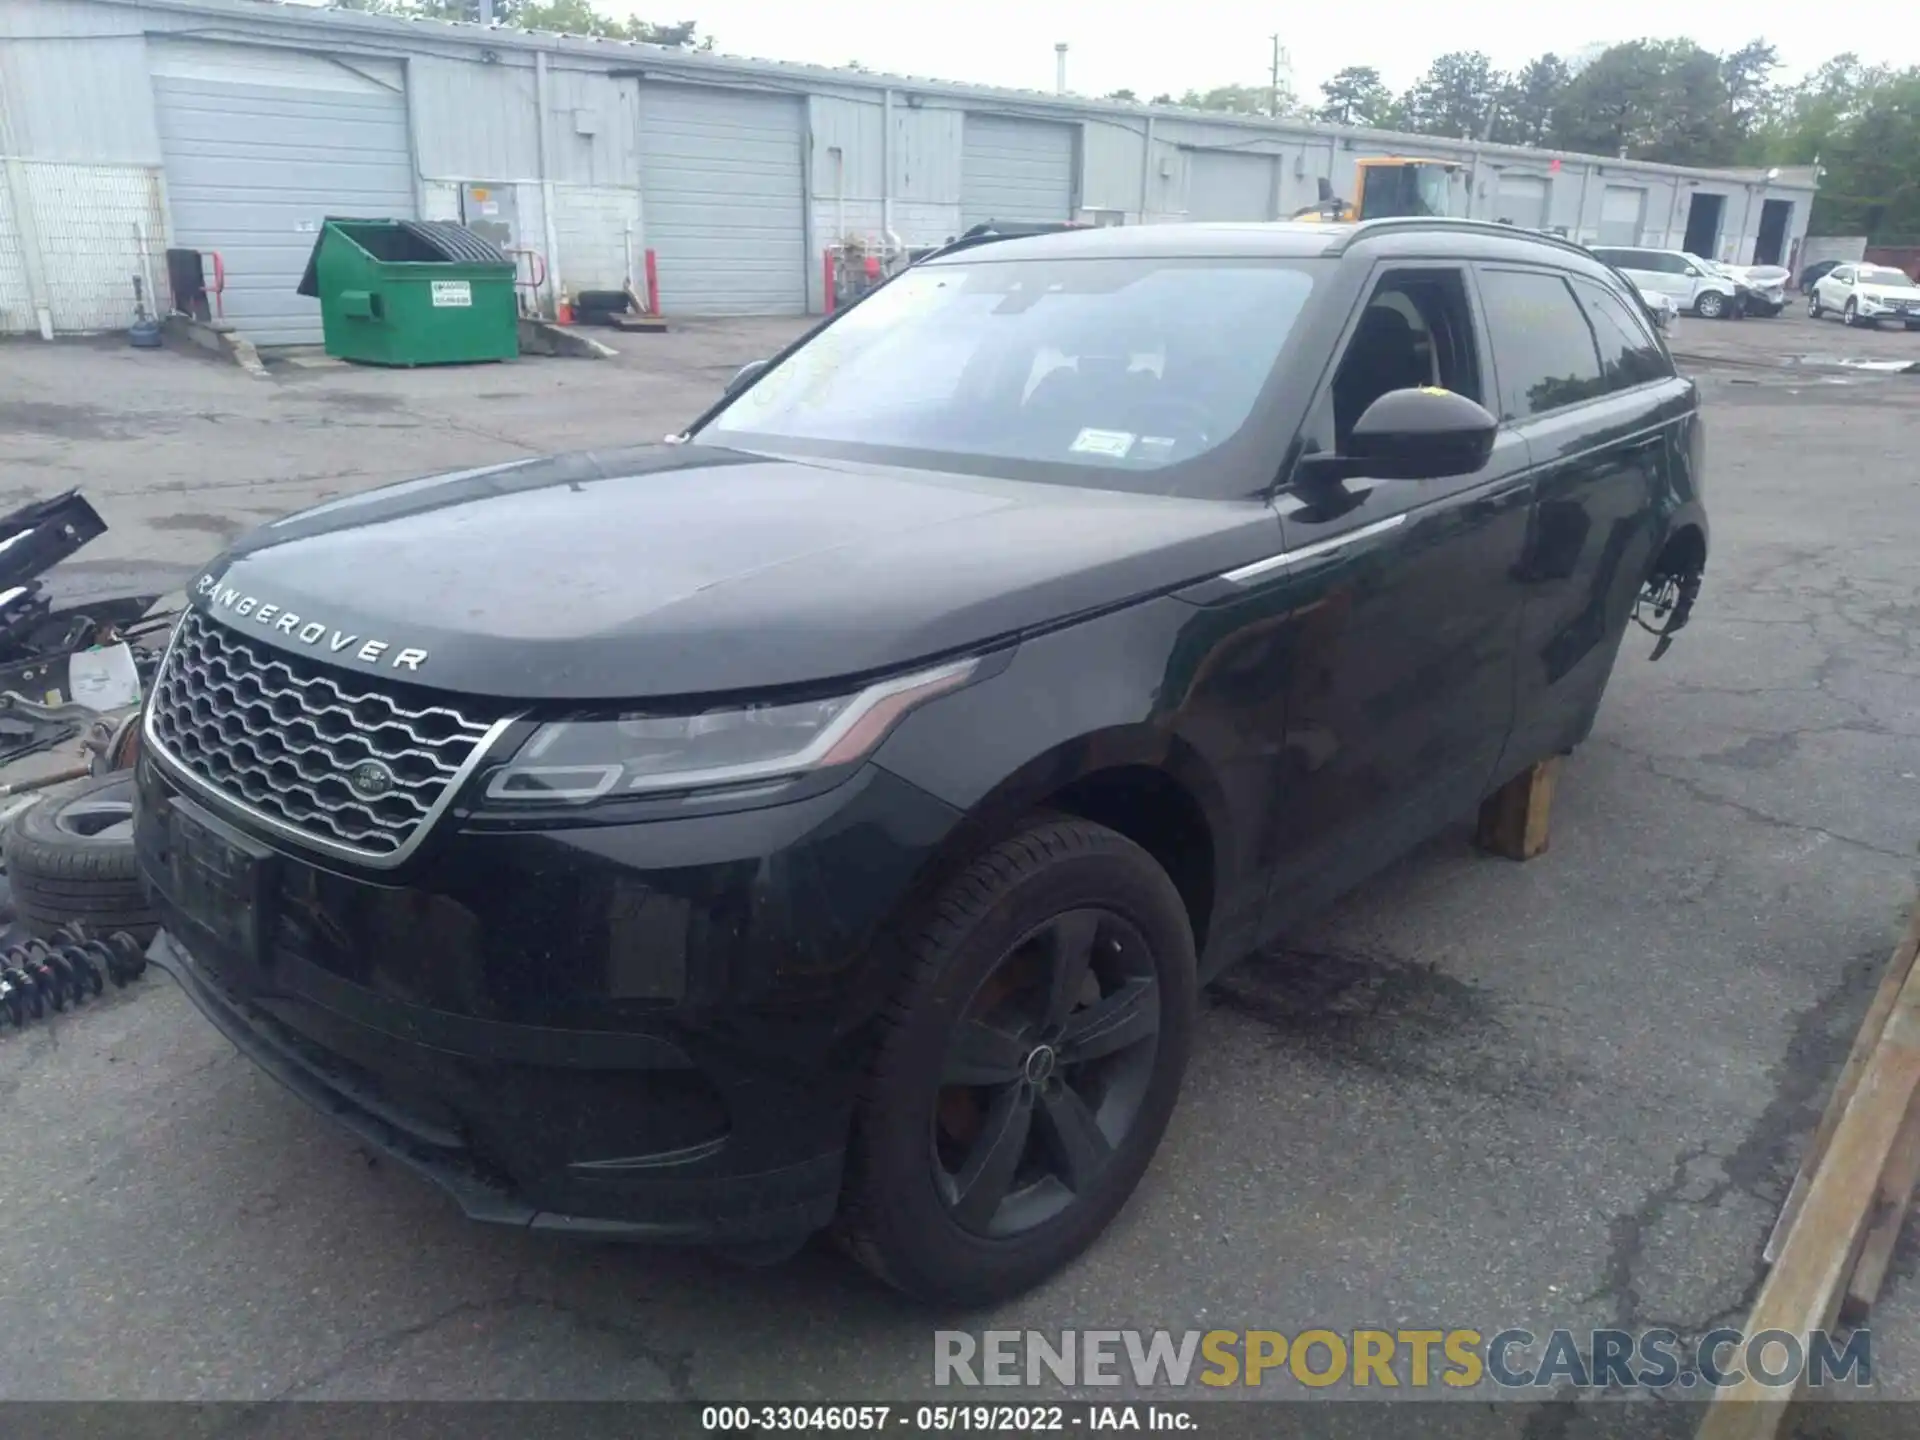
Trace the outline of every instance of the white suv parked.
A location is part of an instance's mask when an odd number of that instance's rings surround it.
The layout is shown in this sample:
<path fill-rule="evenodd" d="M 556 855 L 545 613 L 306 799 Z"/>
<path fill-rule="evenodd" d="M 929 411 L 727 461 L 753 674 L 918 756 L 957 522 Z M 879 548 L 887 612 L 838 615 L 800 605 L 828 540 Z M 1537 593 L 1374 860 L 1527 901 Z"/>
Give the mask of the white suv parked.
<path fill-rule="evenodd" d="M 1899 269 L 1862 263 L 1839 265 L 1818 280 L 1808 295 L 1808 315 L 1816 319 L 1827 313 L 1838 313 L 1846 324 L 1879 328 L 1883 319 L 1903 320 L 1908 330 L 1920 330 L 1920 284 Z"/>
<path fill-rule="evenodd" d="M 1637 287 L 1670 295 L 1681 311 L 1712 319 L 1735 315 L 1738 281 L 1709 262 L 1681 251 L 1620 247 L 1592 246 L 1591 253 L 1624 273 Z"/>

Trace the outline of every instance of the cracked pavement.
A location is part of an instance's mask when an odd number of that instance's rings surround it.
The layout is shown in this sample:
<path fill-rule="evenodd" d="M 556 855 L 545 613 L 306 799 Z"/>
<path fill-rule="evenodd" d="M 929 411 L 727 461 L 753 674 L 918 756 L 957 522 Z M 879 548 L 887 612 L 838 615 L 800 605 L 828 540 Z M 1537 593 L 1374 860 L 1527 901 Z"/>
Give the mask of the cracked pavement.
<path fill-rule="evenodd" d="M 693 1254 L 590 1246 L 473 1226 L 423 1182 L 368 1153 L 241 1060 L 162 976 L 0 1041 L 0 1088 L 12 1117 L 0 1177 L 0 1392 L 15 1398 L 907 1398 L 930 1394 L 934 1328 L 1020 1328 L 1669 1327 L 1692 1337 L 1742 1314 L 1757 1285 L 1759 1249 L 1904 915 L 1920 832 L 1920 516 L 1911 481 L 1919 376 L 1824 376 L 1768 363 L 1769 349 L 1836 348 L 1841 332 L 1794 335 L 1786 318 L 1714 330 L 1713 354 L 1752 353 L 1706 366 L 1714 550 L 1695 622 L 1656 666 L 1649 637 L 1631 631 L 1593 739 L 1567 763 L 1548 853 L 1523 867 L 1475 854 L 1462 827 L 1437 838 L 1280 948 L 1240 966 L 1210 992 L 1181 1109 L 1143 1189 L 1095 1251 L 1049 1287 L 991 1314 L 940 1320 L 884 1294 L 822 1246 L 775 1270 L 735 1270 Z M 326 496 L 419 472 L 662 434 L 691 416 L 738 364 L 768 351 L 790 322 L 750 322 L 621 339 L 622 359 L 405 374 L 285 367 L 268 383 L 199 359 L 91 345 L 0 345 L 0 502 L 82 484 L 114 528 L 71 570 L 80 582 L 193 564 L 241 528 Z M 1920 1399 L 1920 1293 L 1908 1244 L 1883 1299 L 1873 1350 L 1880 1393 Z M 1568 1402 L 1529 1416 L 1530 1440 L 1592 1433 L 1596 1411 Z"/>

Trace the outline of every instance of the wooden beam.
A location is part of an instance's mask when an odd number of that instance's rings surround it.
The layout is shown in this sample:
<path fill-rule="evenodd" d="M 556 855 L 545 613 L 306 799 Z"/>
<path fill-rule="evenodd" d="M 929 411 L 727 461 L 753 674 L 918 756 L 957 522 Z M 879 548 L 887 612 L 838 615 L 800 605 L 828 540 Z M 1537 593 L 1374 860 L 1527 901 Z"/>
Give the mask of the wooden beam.
<path fill-rule="evenodd" d="M 1831 1329 L 1875 1217 L 1877 1200 L 1920 1086 L 1920 974 L 1910 967 L 1880 1034 L 1860 1068 L 1792 1224 L 1743 1330 L 1748 1337 L 1776 1328 L 1797 1337 L 1805 1355 L 1813 1331 Z M 1767 1386 L 1749 1372 L 1742 1383 L 1716 1391 L 1698 1435 L 1699 1440 L 1773 1440 L 1793 1395 L 1792 1390 Z"/>
<path fill-rule="evenodd" d="M 1888 1019 L 1920 953 L 1920 901 L 1915 902 L 1904 935 L 1891 954 L 1880 983 L 1829 1098 L 1828 1104 L 1804 1155 L 1791 1188 L 1762 1255 L 1768 1264 L 1776 1263 L 1780 1248 L 1804 1201 L 1806 1189 L 1821 1160 L 1871 1053 L 1879 1042 Z"/>
<path fill-rule="evenodd" d="M 1550 842 L 1550 815 L 1561 762 L 1559 755 L 1534 765 L 1483 800 L 1478 819 L 1475 842 L 1488 851 L 1518 861 L 1527 861 L 1546 851 Z"/>
<path fill-rule="evenodd" d="M 1840 1306 L 1839 1321 L 1843 1325 L 1857 1327 L 1866 1322 L 1889 1267 L 1920 1178 L 1920 1104 L 1911 1105 L 1876 1192 L 1867 1233 Z"/>

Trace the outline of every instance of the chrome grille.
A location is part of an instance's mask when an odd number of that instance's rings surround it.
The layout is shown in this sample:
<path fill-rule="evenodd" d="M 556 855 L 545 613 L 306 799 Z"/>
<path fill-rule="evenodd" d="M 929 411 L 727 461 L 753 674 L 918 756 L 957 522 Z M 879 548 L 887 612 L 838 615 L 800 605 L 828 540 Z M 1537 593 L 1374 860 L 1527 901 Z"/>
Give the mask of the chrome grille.
<path fill-rule="evenodd" d="M 392 857 L 410 846 L 466 763 L 475 758 L 498 715 L 479 718 L 420 690 L 328 667 L 266 647 L 189 610 L 154 687 L 149 722 L 164 751 L 216 792 L 319 841 L 372 858 Z M 347 777 L 370 760 L 384 766 L 393 779 L 385 793 L 369 799 L 350 787 Z"/>

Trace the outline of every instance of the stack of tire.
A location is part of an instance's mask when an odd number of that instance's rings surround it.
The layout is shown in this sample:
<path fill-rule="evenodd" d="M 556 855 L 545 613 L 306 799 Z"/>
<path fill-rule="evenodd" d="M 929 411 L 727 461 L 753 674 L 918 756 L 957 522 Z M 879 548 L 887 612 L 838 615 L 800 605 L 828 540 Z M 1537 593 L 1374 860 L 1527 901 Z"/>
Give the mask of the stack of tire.
<path fill-rule="evenodd" d="M 159 924 L 140 880 L 132 837 L 134 778 L 132 770 L 119 770 L 91 777 L 37 801 L 13 818 L 1 846 L 18 922 L 32 935 L 43 937 L 76 920 L 97 936 L 126 930 L 143 942 L 151 939 Z"/>

